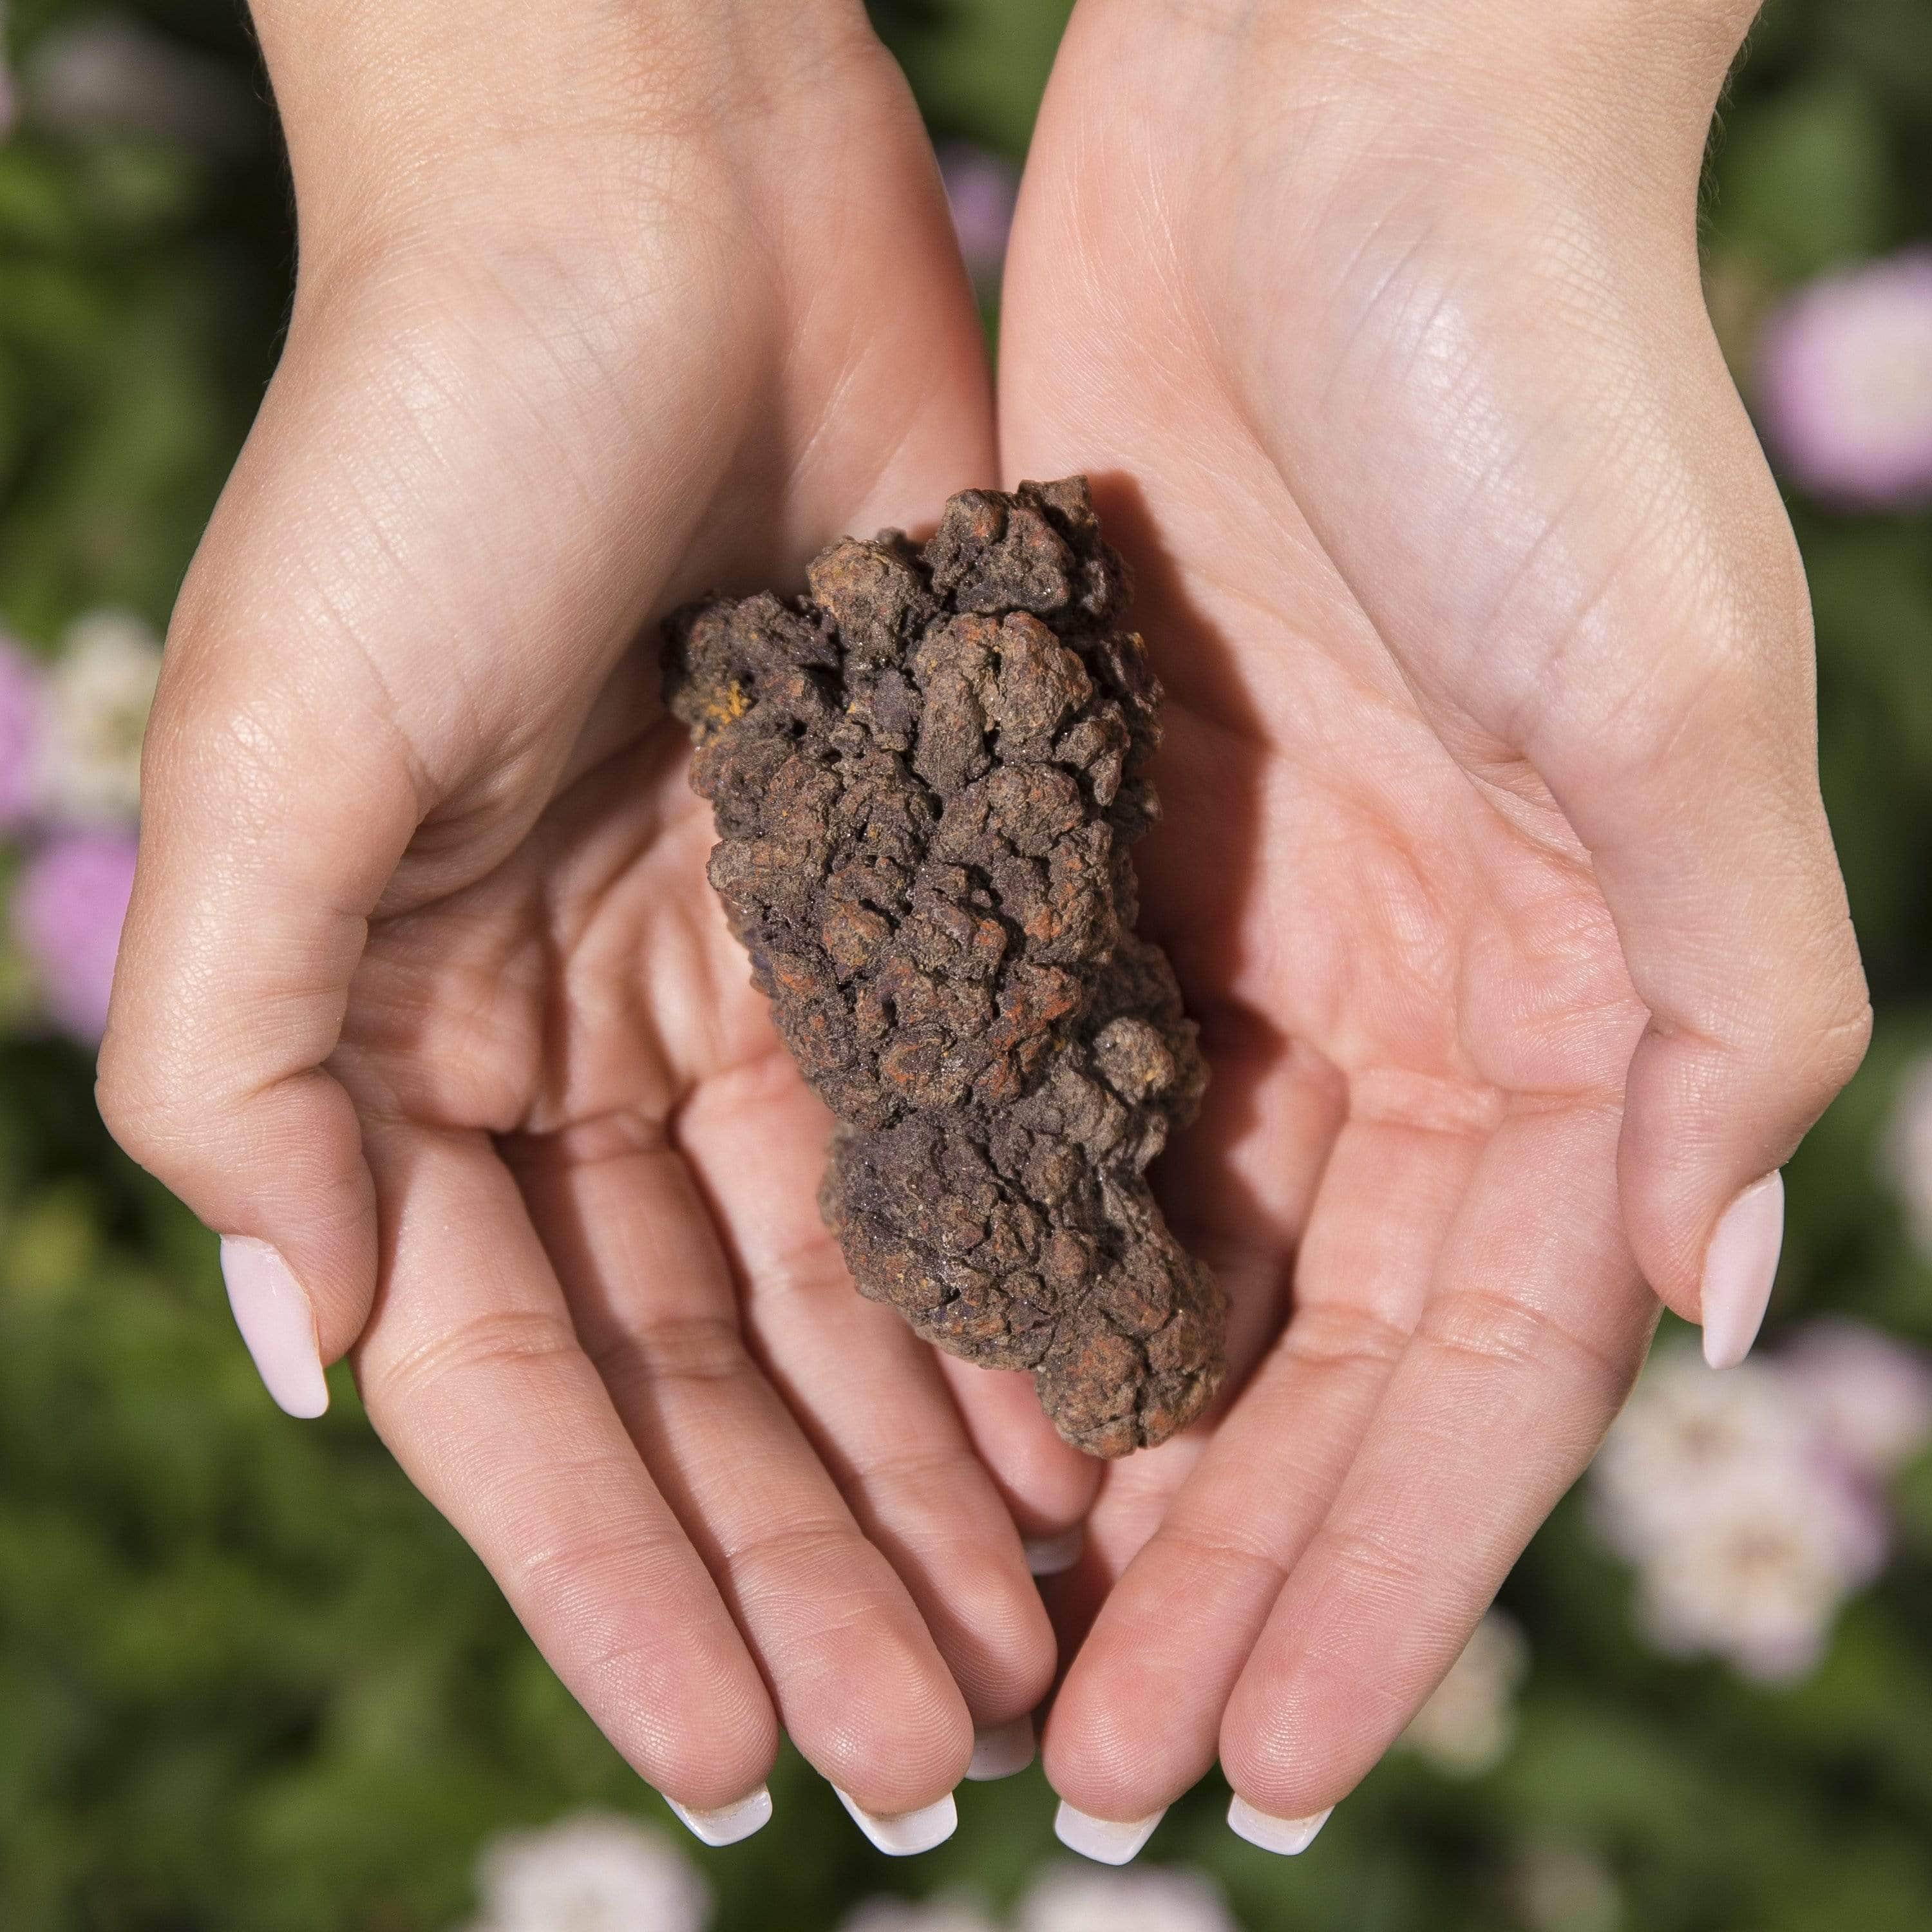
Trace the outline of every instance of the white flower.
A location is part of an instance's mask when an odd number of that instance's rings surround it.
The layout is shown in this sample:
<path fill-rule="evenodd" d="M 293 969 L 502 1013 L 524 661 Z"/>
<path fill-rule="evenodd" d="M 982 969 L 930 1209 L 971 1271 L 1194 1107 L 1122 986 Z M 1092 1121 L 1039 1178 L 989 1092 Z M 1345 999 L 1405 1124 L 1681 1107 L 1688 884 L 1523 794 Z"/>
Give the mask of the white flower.
<path fill-rule="evenodd" d="M 1136 1866 L 1114 1870 L 1061 1865 L 1051 1867 L 1019 1903 L 1016 1918 L 1016 1932 L 1239 1932 L 1218 1886 L 1204 1874 L 1180 1869 Z"/>
<path fill-rule="evenodd" d="M 1856 1322 L 1826 1317 L 1807 1324 L 1780 1353 L 1777 1361 L 1826 1448 L 1861 1478 L 1881 1482 L 1904 1466 L 1932 1437 L 1932 1365 L 1922 1354 Z"/>
<path fill-rule="evenodd" d="M 131 818 L 138 809 L 140 751 L 160 665 L 160 646 L 152 629 L 137 617 L 119 611 L 101 611 L 82 618 L 70 626 L 48 680 L 50 713 L 42 761 L 41 782 L 47 808 L 57 817 L 84 824 Z"/>
<path fill-rule="evenodd" d="M 710 1894 L 691 1864 L 661 1833 L 621 1816 L 590 1812 L 538 1830 L 505 1834 L 485 1846 L 478 1862 L 478 1883 L 484 1909 L 469 1932 L 700 1932 L 710 1918 Z"/>
<path fill-rule="evenodd" d="M 1592 1501 L 1605 1539 L 1624 1556 L 1640 1562 L 1698 1525 L 1735 1472 L 1803 1462 L 1814 1453 L 1814 1425 L 1774 1364 L 1760 1356 L 1722 1373 L 1708 1370 L 1693 1346 L 1680 1344 L 1658 1350 L 1599 1453 L 1592 1472 Z"/>
<path fill-rule="evenodd" d="M 1404 1732 L 1401 1742 L 1453 1776 L 1477 1776 L 1500 1762 L 1514 1739 L 1516 1725 L 1515 1698 L 1528 1668 L 1529 1648 L 1521 1629 L 1505 1613 L 1492 1610 L 1483 1618 L 1456 1662 Z"/>
<path fill-rule="evenodd" d="M 972 1904 L 956 1899 L 915 1901 L 880 1897 L 861 1904 L 842 1922 L 838 1932 L 999 1932 L 994 1922 Z"/>
<path fill-rule="evenodd" d="M 1615 1932 L 1624 1919 L 1623 1900 L 1615 1877 L 1600 1858 L 1588 1852 L 1567 1846 L 1533 1846 L 1522 1855 L 1512 1876 L 1510 1888 L 1519 1916 L 1532 1932 Z"/>
<path fill-rule="evenodd" d="M 1715 1653 L 1752 1678 L 1780 1682 L 1804 1675 L 1819 1660 L 1840 1604 L 1881 1568 L 1886 1549 L 1884 1520 L 1869 1498 L 1818 1459 L 1796 1459 L 1736 1468 L 1711 1485 L 1703 1510 L 1647 1553 L 1640 1568 L 1639 1616 L 1653 1641 L 1671 1654 Z"/>
<path fill-rule="evenodd" d="M 1900 1080 L 1889 1124 L 1880 1148 L 1882 1172 L 1901 1202 L 1909 1232 L 1920 1252 L 1932 1259 L 1932 1053 L 1918 1058 Z"/>

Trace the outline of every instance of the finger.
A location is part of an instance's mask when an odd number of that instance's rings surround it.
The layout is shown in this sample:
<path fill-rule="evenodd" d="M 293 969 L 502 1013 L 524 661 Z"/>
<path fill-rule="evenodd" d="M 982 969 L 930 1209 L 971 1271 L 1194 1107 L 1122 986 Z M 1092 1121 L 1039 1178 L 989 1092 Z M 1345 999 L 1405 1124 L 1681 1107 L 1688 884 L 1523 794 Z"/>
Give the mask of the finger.
<path fill-rule="evenodd" d="M 634 1768 L 680 1806 L 700 1814 L 729 1810 L 757 1792 L 776 1756 L 778 1720 L 756 1666 L 703 1562 L 651 1480 L 572 1326 L 562 1294 L 511 1177 L 484 1136 L 388 1126 L 370 1138 L 386 1232 L 382 1295 L 355 1356 L 358 1379 L 372 1421 L 409 1476 L 474 1548 L 556 1674 Z"/>
<path fill-rule="evenodd" d="M 1618 1121 L 1615 1106 L 1594 1100 L 1509 1118 L 1490 1138 L 1447 1240 L 1422 1313 L 1334 1503 L 1293 1568 L 1233 1690 L 1220 1731 L 1221 1762 L 1243 1807 L 1244 1834 L 1281 1845 L 1292 1825 L 1326 1812 L 1370 1768 L 1445 1673 L 1528 1539 L 1588 1460 L 1633 1380 L 1648 1342 L 1656 1310 L 1627 1246 L 1612 1175 Z"/>
<path fill-rule="evenodd" d="M 614 1118 L 521 1144 L 514 1165 L 560 1276 L 580 1336 L 655 1480 L 703 1556 L 764 1671 L 788 1733 L 810 1762 L 869 1814 L 895 1818 L 944 1800 L 962 1776 L 971 1746 L 970 1719 L 901 1578 L 862 1532 L 798 1425 L 752 1359 L 740 1330 L 736 1291 L 706 1209 L 680 1156 L 658 1130 Z"/>
<path fill-rule="evenodd" d="M 1046 1737 L 1046 1767 L 1055 1791 L 1083 1814 L 1109 1821 L 1142 1820 L 1158 1814 L 1212 1767 L 1227 1700 L 1289 1573 L 1328 1511 L 1419 1313 L 1442 1241 L 1480 1154 L 1480 1136 L 1358 1117 L 1340 1132 L 1321 1186 L 1297 1265 L 1297 1308 L 1290 1324 L 1108 1598 L 1060 1690 Z"/>
<path fill-rule="evenodd" d="M 1028 1568 L 1036 1577 L 1060 1574 L 1077 1562 L 1084 1544 L 1082 1524 L 1099 1491 L 1106 1465 L 1072 1448 L 1057 1435 L 1042 1408 L 1031 1372 L 988 1370 L 940 1352 L 935 1358 L 974 1454 L 988 1475 L 1021 1534 Z"/>
<path fill-rule="evenodd" d="M 680 1116 L 680 1138 L 716 1210 L 746 1294 L 746 1324 L 761 1361 L 815 1444 L 867 1535 L 890 1558 L 920 1608 L 981 1732 L 1010 1724 L 1030 1712 L 1046 1693 L 1054 1664 L 1052 1635 L 1011 1517 L 973 1452 L 930 1351 L 893 1311 L 860 1298 L 813 1206 L 826 1140 L 825 1116 L 776 1050 L 701 1090 Z"/>

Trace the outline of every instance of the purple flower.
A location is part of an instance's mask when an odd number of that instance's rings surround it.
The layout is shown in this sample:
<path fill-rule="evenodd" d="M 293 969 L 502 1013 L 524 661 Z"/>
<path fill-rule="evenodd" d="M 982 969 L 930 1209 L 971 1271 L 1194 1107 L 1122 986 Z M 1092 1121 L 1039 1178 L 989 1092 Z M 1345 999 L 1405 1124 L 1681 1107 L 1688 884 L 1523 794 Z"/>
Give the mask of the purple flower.
<path fill-rule="evenodd" d="M 114 966 L 133 882 L 136 846 L 130 832 L 88 830 L 56 836 L 33 854 L 16 881 L 11 916 L 17 941 L 35 970 L 47 1011 L 57 1025 L 88 1043 L 98 1042 L 104 1028 Z"/>
<path fill-rule="evenodd" d="M 983 295 L 996 291 L 1002 269 L 1017 196 L 1018 172 L 1003 158 L 970 143 L 950 142 L 938 149 L 940 171 L 961 250 L 976 290 Z"/>
<path fill-rule="evenodd" d="M 15 829 L 32 815 L 38 799 L 38 770 L 46 726 L 46 698 L 43 674 L 35 662 L 10 640 L 0 635 L 0 834 Z"/>
<path fill-rule="evenodd" d="M 1760 344 L 1756 386 L 1760 416 L 1768 440 L 1793 482 L 1818 498 L 1849 507 L 1884 508 L 1932 501 L 1932 248 L 1919 248 L 1813 283 L 1788 300 L 1768 322 Z"/>

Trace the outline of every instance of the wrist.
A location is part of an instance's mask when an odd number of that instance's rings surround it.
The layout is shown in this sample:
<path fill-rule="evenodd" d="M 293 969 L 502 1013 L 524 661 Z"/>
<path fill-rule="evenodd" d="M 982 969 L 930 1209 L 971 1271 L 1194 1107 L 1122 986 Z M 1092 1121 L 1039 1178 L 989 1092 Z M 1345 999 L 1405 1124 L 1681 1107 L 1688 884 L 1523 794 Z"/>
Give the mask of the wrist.
<path fill-rule="evenodd" d="M 252 7 L 289 149 L 306 250 L 316 234 L 381 222 L 380 210 L 416 196 L 466 206 L 546 209 L 552 224 L 564 225 L 610 171 L 614 151 L 630 148 L 644 179 L 659 182 L 648 145 L 698 137 L 826 88 L 878 49 L 860 0 L 636 0 L 622 7 L 560 8 L 502 0 L 252 0 Z"/>
<path fill-rule="evenodd" d="M 1764 0 L 1429 0 L 1427 4 L 1392 8 L 1384 0 L 1106 0 L 1110 12 L 1136 9 L 1145 17 L 1137 30 L 1205 28 L 1250 42 L 1262 53 L 1324 56 L 1434 76 L 1462 89 L 1487 85 L 1499 98 L 1594 75 L 1606 88 L 1620 73 L 1714 94 L 1740 50 Z"/>

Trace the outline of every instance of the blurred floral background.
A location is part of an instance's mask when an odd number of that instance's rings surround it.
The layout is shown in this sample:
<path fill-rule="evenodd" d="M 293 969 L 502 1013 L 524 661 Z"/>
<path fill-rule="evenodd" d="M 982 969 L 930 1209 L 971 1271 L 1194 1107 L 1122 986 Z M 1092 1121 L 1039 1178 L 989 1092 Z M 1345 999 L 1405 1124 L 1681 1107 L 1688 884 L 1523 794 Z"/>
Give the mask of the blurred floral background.
<path fill-rule="evenodd" d="M 702 1851 L 621 1765 L 536 1658 L 474 1561 L 388 1464 L 342 1380 L 326 1422 L 297 1427 L 271 1408 L 232 1332 L 208 1236 L 112 1151 L 92 1109 L 90 1071 L 132 868 L 139 744 L 170 598 L 274 357 L 292 262 L 286 179 L 236 0 L 15 0 L 0 61 L 0 1926 L 25 1932 L 1924 1932 L 1932 1916 L 1932 10 L 1922 0 L 1772 0 L 1725 106 L 1706 194 L 1708 296 L 1722 340 L 1787 486 L 1818 608 L 1824 777 L 1880 1017 L 1870 1062 L 1790 1170 L 1790 1232 L 1766 1346 L 1744 1370 L 1714 1378 L 1671 1329 L 1598 1466 L 1532 1546 L 1462 1662 L 1403 1742 L 1299 1860 L 1271 1859 L 1226 1832 L 1221 1788 L 1176 1805 L 1138 1865 L 1114 1874 L 1058 1855 L 1040 1772 L 962 1791 L 962 1828 L 939 1852 L 902 1864 L 874 1856 L 802 1765 L 781 1764 L 772 1826 L 728 1852 Z M 991 320 L 1017 175 L 1064 0 L 897 0 L 876 8 L 938 138 L 962 242 Z"/>

